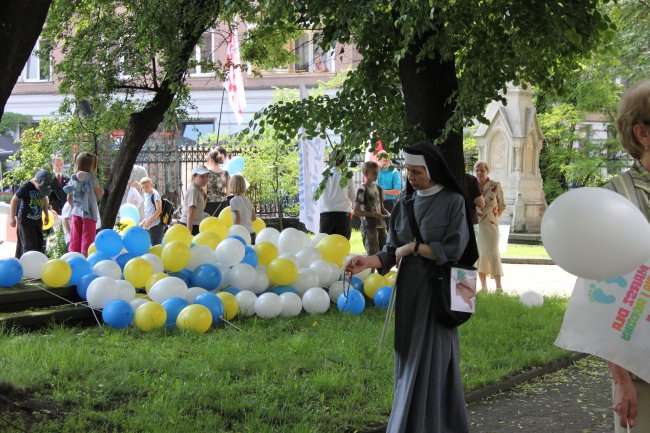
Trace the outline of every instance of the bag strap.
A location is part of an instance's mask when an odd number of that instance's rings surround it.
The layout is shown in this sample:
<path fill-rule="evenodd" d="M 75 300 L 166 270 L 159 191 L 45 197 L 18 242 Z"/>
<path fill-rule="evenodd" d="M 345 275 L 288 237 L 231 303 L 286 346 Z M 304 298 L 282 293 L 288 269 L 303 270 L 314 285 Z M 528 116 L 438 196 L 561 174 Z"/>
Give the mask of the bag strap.
<path fill-rule="evenodd" d="M 418 243 L 424 243 L 423 239 L 420 232 L 415 218 L 414 211 L 414 198 L 411 194 L 405 201 L 405 209 L 408 219 L 411 231 L 413 235 Z"/>

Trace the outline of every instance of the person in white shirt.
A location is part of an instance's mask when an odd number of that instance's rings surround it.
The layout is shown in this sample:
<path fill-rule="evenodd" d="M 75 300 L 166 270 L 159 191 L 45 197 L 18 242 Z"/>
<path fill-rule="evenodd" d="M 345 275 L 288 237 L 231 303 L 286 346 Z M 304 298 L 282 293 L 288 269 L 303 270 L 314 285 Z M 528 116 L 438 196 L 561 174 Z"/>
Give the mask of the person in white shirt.
<path fill-rule="evenodd" d="M 162 243 L 164 227 L 160 222 L 160 215 L 162 211 L 162 199 L 158 191 L 154 188 L 152 179 L 148 177 L 143 177 L 140 181 L 144 194 L 144 219 L 141 221 L 140 226 L 147 230 L 150 236 L 152 245 L 157 245 Z"/>
<path fill-rule="evenodd" d="M 70 220 L 72 207 L 70 205 L 66 200 L 61 211 L 62 225 L 66 247 L 68 247 L 70 240 Z"/>
<path fill-rule="evenodd" d="M 339 234 L 349 239 L 351 235 L 351 223 L 350 214 L 356 198 L 356 189 L 350 178 L 346 187 L 341 187 L 340 182 L 342 178 L 342 173 L 338 166 L 342 164 L 344 156 L 333 156 L 337 159 L 336 168 L 328 180 L 325 188 L 322 194 L 318 200 L 320 212 L 320 232 L 330 234 Z"/>
<path fill-rule="evenodd" d="M 256 218 L 255 210 L 250 200 L 245 194 L 247 189 L 245 178 L 241 175 L 235 174 L 230 177 L 230 190 L 234 195 L 230 202 L 230 208 L 232 216 L 233 224 L 242 225 L 248 230 L 251 237 L 251 243 L 254 243 L 255 239 L 255 232 L 253 228 L 252 223 Z"/>

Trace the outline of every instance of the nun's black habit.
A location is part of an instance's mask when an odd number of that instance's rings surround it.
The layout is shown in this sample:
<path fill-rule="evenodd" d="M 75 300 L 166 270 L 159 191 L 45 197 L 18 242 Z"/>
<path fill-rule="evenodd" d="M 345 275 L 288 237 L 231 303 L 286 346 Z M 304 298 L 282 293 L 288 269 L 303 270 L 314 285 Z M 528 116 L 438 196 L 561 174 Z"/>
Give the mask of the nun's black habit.
<path fill-rule="evenodd" d="M 434 313 L 432 292 L 430 283 L 433 276 L 434 261 L 418 256 L 411 255 L 403 258 L 396 284 L 395 329 L 394 401 L 386 433 L 460 433 L 469 432 L 469 428 L 459 366 L 460 354 L 457 328 L 448 328 L 437 322 Z M 471 267 L 478 257 L 475 239 L 468 210 L 468 206 L 461 189 L 451 174 L 438 147 L 427 143 L 419 143 L 409 148 L 404 152 L 424 156 L 430 177 L 436 184 L 444 186 L 442 190 L 428 197 L 415 194 L 407 181 L 407 191 L 396 205 L 391 215 L 388 241 L 383 251 L 377 254 L 385 272 L 395 265 L 395 250 L 402 245 L 412 242 L 414 238 L 405 211 L 406 200 L 413 199 L 415 216 L 422 238 L 437 255 L 435 264 L 460 263 Z"/>

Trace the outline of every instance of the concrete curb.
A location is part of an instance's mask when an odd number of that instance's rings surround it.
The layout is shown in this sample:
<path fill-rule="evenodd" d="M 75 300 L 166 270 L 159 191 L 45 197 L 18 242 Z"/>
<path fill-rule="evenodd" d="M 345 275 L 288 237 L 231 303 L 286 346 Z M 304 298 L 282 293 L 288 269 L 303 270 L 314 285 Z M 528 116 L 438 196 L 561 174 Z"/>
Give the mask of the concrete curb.
<path fill-rule="evenodd" d="M 542 265 L 555 265 L 555 263 L 552 259 L 538 258 L 501 258 L 501 262 L 504 264 L 521 264 Z"/>

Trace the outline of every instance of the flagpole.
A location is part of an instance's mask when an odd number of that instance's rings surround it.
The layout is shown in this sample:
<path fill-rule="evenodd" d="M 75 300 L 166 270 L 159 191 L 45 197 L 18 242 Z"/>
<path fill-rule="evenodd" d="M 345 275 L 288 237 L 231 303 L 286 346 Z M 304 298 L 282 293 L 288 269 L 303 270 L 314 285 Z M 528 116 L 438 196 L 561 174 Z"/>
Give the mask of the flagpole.
<path fill-rule="evenodd" d="M 218 125 L 217 136 L 216 146 L 219 146 L 220 135 L 220 131 L 221 123 L 222 119 L 223 105 L 225 94 L 226 87 L 222 86 L 222 90 L 221 105 L 220 109 Z"/>

